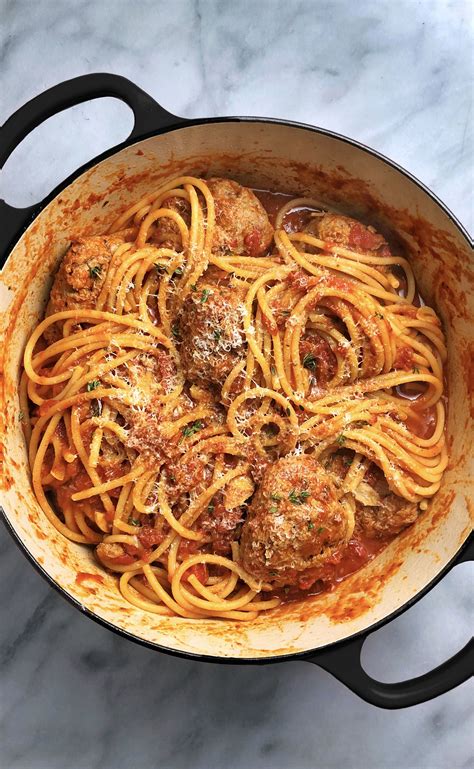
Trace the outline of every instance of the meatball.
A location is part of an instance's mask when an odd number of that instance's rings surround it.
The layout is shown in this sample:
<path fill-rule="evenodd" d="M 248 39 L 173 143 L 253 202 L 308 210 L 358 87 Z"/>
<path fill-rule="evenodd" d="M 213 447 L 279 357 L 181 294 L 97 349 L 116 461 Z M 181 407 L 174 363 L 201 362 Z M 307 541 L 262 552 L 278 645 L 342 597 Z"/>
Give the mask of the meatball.
<path fill-rule="evenodd" d="M 372 463 L 365 477 L 354 491 L 354 495 L 356 503 L 356 524 L 368 538 L 381 539 L 394 536 L 415 521 L 418 516 L 418 507 L 416 503 L 411 503 L 391 491 L 382 470 Z"/>
<path fill-rule="evenodd" d="M 273 236 L 273 228 L 262 204 L 251 190 L 227 179 L 212 178 L 206 182 L 214 198 L 216 222 L 212 247 L 213 252 L 231 252 L 235 254 L 244 254 L 255 257 L 264 254 L 270 246 Z"/>
<path fill-rule="evenodd" d="M 258 579 L 271 582 L 275 587 L 297 584 L 307 572 L 321 565 L 335 550 L 348 542 L 353 530 L 354 522 L 349 509 L 342 505 L 338 500 L 335 487 L 329 476 L 320 464 L 308 455 L 284 457 L 268 468 L 250 505 L 248 516 L 242 528 L 241 547 L 242 562 L 245 569 Z"/>
<path fill-rule="evenodd" d="M 182 249 L 182 243 L 181 234 L 178 226 L 172 218 L 168 217 L 162 217 L 156 221 L 155 226 L 150 238 L 151 243 L 160 247 L 164 247 L 179 251 Z M 168 208 L 178 213 L 183 219 L 189 228 L 191 220 L 191 207 L 187 200 L 177 196 L 172 196 L 162 201 L 162 208 Z"/>
<path fill-rule="evenodd" d="M 358 252 L 375 252 L 388 257 L 390 253 L 386 240 L 372 226 L 367 226 L 356 220 L 346 216 L 330 213 L 325 214 L 314 218 L 306 229 L 324 241 L 343 246 Z"/>
<path fill-rule="evenodd" d="M 403 499 L 392 493 L 377 506 L 356 505 L 356 519 L 359 526 L 367 537 L 373 539 L 382 539 L 395 536 L 415 521 L 418 515 L 418 508 L 416 504 L 410 503 Z"/>
<path fill-rule="evenodd" d="M 46 312 L 46 317 L 60 311 L 79 309 L 94 309 L 104 283 L 111 259 L 117 247 L 125 241 L 122 236 L 99 236 L 87 238 L 81 238 L 74 241 L 64 256 L 55 278 Z M 60 330 L 54 326 L 50 326 L 45 333 L 47 341 L 52 342 L 60 338 Z"/>
<path fill-rule="evenodd" d="M 133 405 L 122 405 L 118 407 L 124 420 L 127 431 L 127 446 L 155 458 L 164 455 L 175 448 L 173 442 L 163 433 L 162 404 L 162 396 L 171 392 L 176 384 L 176 364 L 172 356 L 166 350 L 160 350 L 153 356 L 144 353 L 127 362 L 126 366 L 116 369 L 117 376 L 126 381 L 129 386 L 133 400 Z M 182 408 L 184 414 L 190 403 L 183 396 L 184 406 L 178 401 L 177 409 Z"/>
<path fill-rule="evenodd" d="M 204 278 L 196 286 L 185 302 L 179 322 L 181 342 L 180 347 L 180 357 L 187 379 L 193 383 L 222 385 L 233 368 L 245 355 L 245 336 L 243 328 L 243 291 L 229 286 L 208 282 Z"/>

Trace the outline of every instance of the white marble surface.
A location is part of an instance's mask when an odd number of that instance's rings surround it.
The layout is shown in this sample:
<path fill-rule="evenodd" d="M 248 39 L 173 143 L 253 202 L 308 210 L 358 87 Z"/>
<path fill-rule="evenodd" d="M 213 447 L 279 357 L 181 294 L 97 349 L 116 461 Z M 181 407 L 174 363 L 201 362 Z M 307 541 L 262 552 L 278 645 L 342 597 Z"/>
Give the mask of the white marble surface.
<path fill-rule="evenodd" d="M 30 97 L 63 79 L 87 72 L 110 71 L 130 77 L 171 111 L 187 117 L 226 114 L 257 114 L 305 121 L 338 131 L 375 147 L 412 171 L 442 198 L 472 232 L 471 186 L 472 140 L 472 3 L 468 0 L 382 0 L 357 3 L 350 0 L 279 1 L 143 0 L 139 3 L 116 1 L 1 0 L 0 122 Z M 446 769 L 460 769 L 474 765 L 472 682 L 431 702 L 402 712 L 383 712 L 363 703 L 322 670 L 299 662 L 263 667 L 224 667 L 174 659 L 127 643 L 83 617 L 43 583 L 0 528 L 0 768 L 5 769 L 189 769 Z M 369 672 L 387 681 L 422 673 L 442 661 L 468 640 L 472 611 L 472 565 L 458 567 L 420 603 L 367 641 L 362 658 Z M 1 196 L 18 206 L 36 202 L 78 165 L 126 136 L 132 126 L 129 111 L 113 99 L 75 108 L 35 131 L 12 156 L 2 176 Z"/>

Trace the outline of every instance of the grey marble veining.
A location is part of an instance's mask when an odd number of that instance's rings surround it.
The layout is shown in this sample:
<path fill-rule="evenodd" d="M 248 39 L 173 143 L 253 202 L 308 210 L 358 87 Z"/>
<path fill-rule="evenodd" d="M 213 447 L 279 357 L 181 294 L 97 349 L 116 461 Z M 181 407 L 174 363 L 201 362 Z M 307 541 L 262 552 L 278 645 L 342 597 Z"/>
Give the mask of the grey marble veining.
<path fill-rule="evenodd" d="M 113 2 L 0 0 L 1 70 L 0 121 L 38 92 L 63 79 L 88 72 L 111 71 L 130 77 L 175 114 L 189 117 L 225 114 L 255 114 L 290 118 L 324 126 L 371 145 L 413 172 L 445 201 L 466 227 L 472 231 L 472 4 L 467 0 L 415 0 L 352 2 L 348 0 L 173 1 Z M 403 712 L 383 712 L 363 703 L 321 669 L 298 662 L 261 667 L 218 666 L 174 659 L 131 644 L 84 618 L 41 580 L 0 528 L 0 769 L 189 769 L 466 769 L 474 763 L 472 682 L 431 702 Z M 415 607 L 368 639 L 362 658 L 370 674 L 392 681 L 425 672 L 457 650 L 469 638 L 473 605 L 471 564 L 458 567 Z M 132 123 L 128 109 L 112 99 L 69 110 L 35 131 L 14 154 L 2 173 L 1 196 L 18 206 L 34 203 L 81 163 L 127 136 Z"/>

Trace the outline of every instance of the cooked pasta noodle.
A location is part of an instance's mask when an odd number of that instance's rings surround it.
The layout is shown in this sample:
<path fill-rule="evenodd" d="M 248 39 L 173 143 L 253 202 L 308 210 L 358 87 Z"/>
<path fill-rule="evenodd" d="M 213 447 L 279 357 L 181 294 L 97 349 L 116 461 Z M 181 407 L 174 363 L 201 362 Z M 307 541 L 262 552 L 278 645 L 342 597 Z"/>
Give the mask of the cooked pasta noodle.
<path fill-rule="evenodd" d="M 285 577 L 273 581 L 274 572 L 253 570 L 242 553 L 241 526 L 254 502 L 262 479 L 280 459 L 310 457 L 327 473 L 347 521 L 338 548 L 326 541 L 312 567 L 287 580 L 289 585 L 324 587 L 338 576 L 323 559 L 329 554 L 340 565 L 354 541 L 384 542 L 413 520 L 438 489 L 448 461 L 444 435 L 443 367 L 447 353 L 440 322 L 434 310 L 419 302 L 410 261 L 393 253 L 372 229 L 362 229 L 370 240 L 326 239 L 319 223 L 325 216 L 317 200 L 287 197 L 276 216 L 268 247 L 261 246 L 258 227 L 245 236 L 246 251 L 234 244 L 226 228 L 223 204 L 210 182 L 182 175 L 141 198 L 118 217 L 106 235 L 83 240 L 69 252 L 74 265 L 59 271 L 46 317 L 32 333 L 25 350 L 20 392 L 35 495 L 48 520 L 70 540 L 94 546 L 101 565 L 118 575 L 122 597 L 135 606 L 158 615 L 248 621 L 280 604 Z M 293 489 L 286 496 L 300 514 L 312 492 Z M 274 516 L 282 497 L 272 494 Z"/>

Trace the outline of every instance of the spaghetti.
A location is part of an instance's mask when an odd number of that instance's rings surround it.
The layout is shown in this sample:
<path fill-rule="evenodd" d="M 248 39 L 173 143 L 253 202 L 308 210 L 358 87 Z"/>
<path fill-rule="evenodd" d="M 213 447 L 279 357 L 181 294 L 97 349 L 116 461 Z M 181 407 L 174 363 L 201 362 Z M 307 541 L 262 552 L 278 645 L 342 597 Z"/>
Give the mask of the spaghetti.
<path fill-rule="evenodd" d="M 121 594 L 129 603 L 158 615 L 249 620 L 279 604 L 290 586 L 322 589 L 344 573 L 344 558 L 359 553 L 358 566 L 399 530 L 413 521 L 439 487 L 447 459 L 444 435 L 443 366 L 447 355 L 440 322 L 434 311 L 418 300 L 410 263 L 391 252 L 380 235 L 352 220 L 323 212 L 316 201 L 288 198 L 275 216 L 275 227 L 247 228 L 254 207 L 241 214 L 248 231 L 242 247 L 227 221 L 217 185 L 183 175 L 140 199 L 113 223 L 108 234 L 72 244 L 58 273 L 45 319 L 34 330 L 25 349 L 20 397 L 28 443 L 34 493 L 48 520 L 70 540 L 94 546 L 101 564 L 118 575 Z M 301 514 L 327 517 L 326 526 L 317 526 L 307 517 L 305 539 L 322 540 L 306 562 L 300 550 L 291 562 L 278 549 L 268 557 L 270 533 L 291 523 L 297 551 Z M 318 491 L 300 468 L 319 471 L 334 491 L 330 509 L 308 508 Z M 289 492 L 273 492 L 268 473 L 285 466 Z M 337 540 L 328 535 L 337 518 Z"/>

